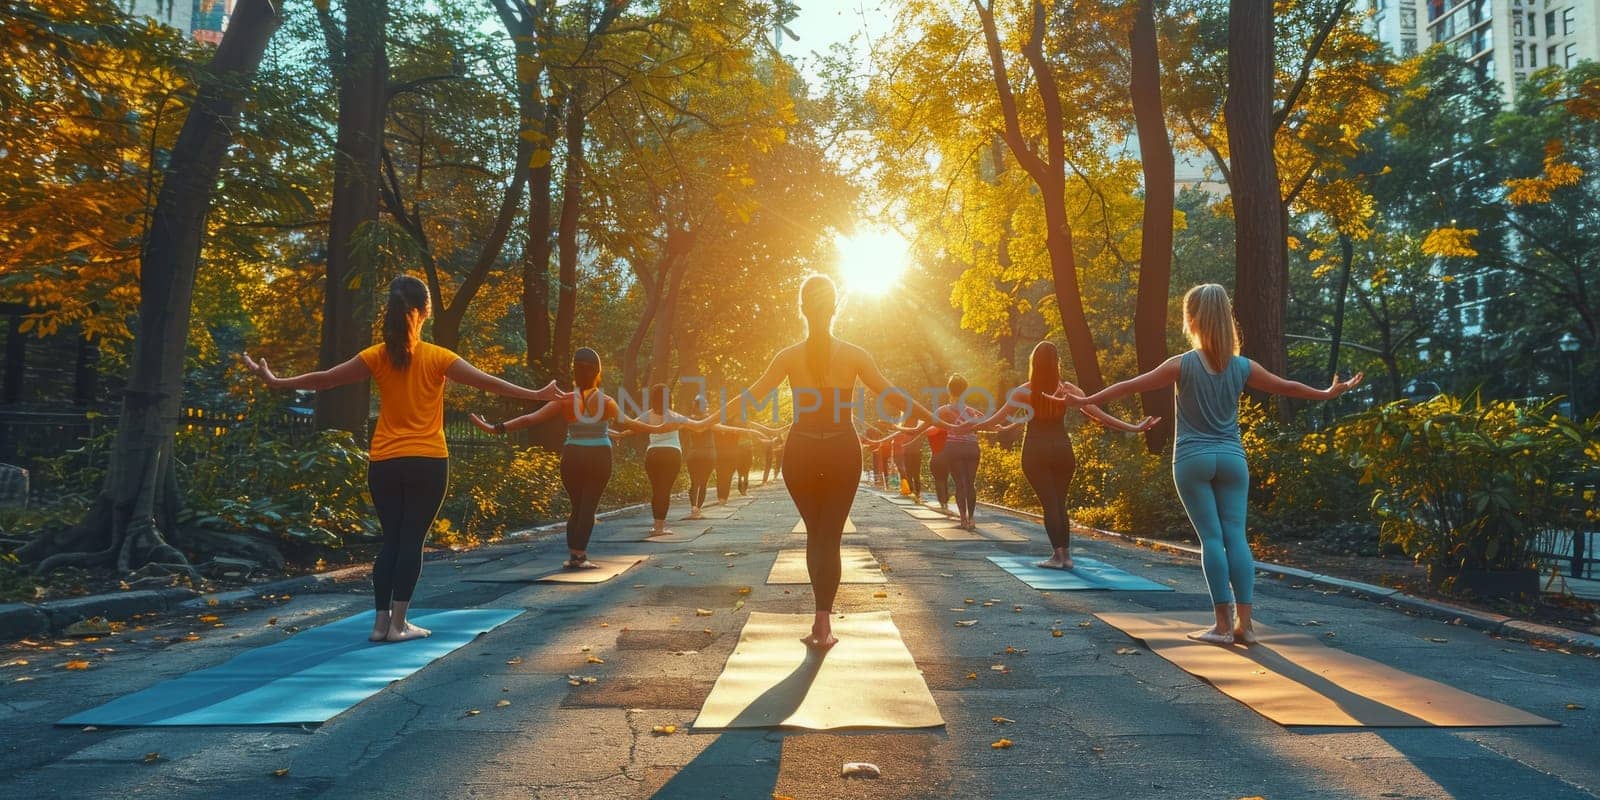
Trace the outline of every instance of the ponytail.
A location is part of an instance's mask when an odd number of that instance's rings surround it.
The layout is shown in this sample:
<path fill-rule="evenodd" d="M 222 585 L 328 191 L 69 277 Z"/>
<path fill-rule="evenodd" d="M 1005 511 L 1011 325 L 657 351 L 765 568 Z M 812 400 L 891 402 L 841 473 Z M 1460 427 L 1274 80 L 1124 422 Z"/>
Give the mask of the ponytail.
<path fill-rule="evenodd" d="M 391 364 L 397 370 L 406 370 L 410 363 L 415 340 L 411 317 L 412 311 L 426 316 L 429 303 L 429 295 L 426 286 L 417 278 L 403 274 L 392 281 L 389 288 L 389 295 L 383 318 L 382 331 L 385 349 Z"/>
<path fill-rule="evenodd" d="M 824 275 L 814 274 L 803 282 L 800 291 L 800 310 L 807 323 L 807 337 L 805 343 L 805 360 L 814 380 L 819 384 L 825 383 L 829 365 L 832 345 L 831 322 L 837 306 L 837 290 L 831 279 Z"/>

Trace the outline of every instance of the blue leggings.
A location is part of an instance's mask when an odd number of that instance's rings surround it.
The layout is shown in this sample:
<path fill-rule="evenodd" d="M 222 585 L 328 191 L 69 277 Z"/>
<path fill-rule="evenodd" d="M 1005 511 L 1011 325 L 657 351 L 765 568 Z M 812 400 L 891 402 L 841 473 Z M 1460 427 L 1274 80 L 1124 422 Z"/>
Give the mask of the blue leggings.
<path fill-rule="evenodd" d="M 1242 457 L 1232 454 L 1201 454 L 1188 457 L 1174 463 L 1173 472 L 1177 491 L 1201 543 L 1203 569 L 1213 604 L 1252 604 L 1254 577 L 1253 557 L 1245 533 L 1249 479 L 1248 465 Z"/>

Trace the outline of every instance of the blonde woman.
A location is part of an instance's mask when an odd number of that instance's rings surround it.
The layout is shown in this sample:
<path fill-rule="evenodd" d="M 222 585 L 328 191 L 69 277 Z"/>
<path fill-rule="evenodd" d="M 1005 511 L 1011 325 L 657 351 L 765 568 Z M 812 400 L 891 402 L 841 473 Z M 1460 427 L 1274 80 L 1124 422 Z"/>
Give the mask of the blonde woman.
<path fill-rule="evenodd" d="M 1255 643 L 1252 618 L 1254 563 L 1245 532 L 1249 473 L 1238 425 L 1239 398 L 1245 388 L 1301 399 L 1323 400 L 1335 398 L 1362 382 L 1361 372 L 1343 382 L 1335 375 L 1329 388 L 1319 389 L 1274 375 L 1253 360 L 1240 356 L 1233 310 L 1225 288 L 1215 283 L 1192 287 L 1184 296 L 1184 330 L 1194 350 L 1171 358 L 1150 372 L 1115 384 L 1087 397 L 1070 396 L 1066 401 L 1074 406 L 1101 405 L 1127 396 L 1176 384 L 1176 430 L 1173 465 L 1175 487 L 1202 545 L 1202 565 L 1215 612 L 1215 627 L 1189 634 L 1193 640 L 1222 645 Z"/>

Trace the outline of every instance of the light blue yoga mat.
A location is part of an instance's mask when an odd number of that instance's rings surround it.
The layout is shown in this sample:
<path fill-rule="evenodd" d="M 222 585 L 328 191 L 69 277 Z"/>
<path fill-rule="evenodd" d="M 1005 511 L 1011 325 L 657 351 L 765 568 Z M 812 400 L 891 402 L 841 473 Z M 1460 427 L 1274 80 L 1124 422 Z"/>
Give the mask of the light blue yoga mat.
<path fill-rule="evenodd" d="M 1103 562 L 1083 556 L 1073 556 L 1074 570 L 1066 571 L 1035 566 L 1042 557 L 1006 556 L 988 556 L 989 560 L 1034 589 L 1050 591 L 1096 590 L 1147 591 L 1172 591 L 1171 587 L 1131 574 Z"/>
<path fill-rule="evenodd" d="M 409 620 L 432 631 L 431 637 L 399 643 L 369 643 L 374 613 L 370 611 L 299 633 L 273 644 L 249 650 L 220 665 L 168 680 L 57 722 L 63 725 L 138 726 L 282 725 L 324 722 L 487 632 L 523 613 L 522 609 L 485 608 L 450 610 L 412 609 Z"/>

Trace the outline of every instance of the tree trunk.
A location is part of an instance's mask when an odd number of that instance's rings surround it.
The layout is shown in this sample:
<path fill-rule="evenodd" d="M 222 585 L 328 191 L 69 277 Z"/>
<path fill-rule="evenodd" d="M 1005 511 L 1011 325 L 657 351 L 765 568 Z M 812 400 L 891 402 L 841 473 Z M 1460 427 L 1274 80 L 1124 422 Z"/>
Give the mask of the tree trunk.
<path fill-rule="evenodd" d="M 583 105 L 585 86 L 580 83 L 572 87 L 568 99 L 564 122 L 566 163 L 563 174 L 561 207 L 557 234 L 558 252 L 558 289 L 553 346 L 553 362 L 563 366 L 570 360 L 572 348 L 572 332 L 575 316 L 578 251 L 578 220 L 582 195 L 585 119 Z"/>
<path fill-rule="evenodd" d="M 530 96 L 527 103 L 545 145 L 533 163 L 544 162 L 531 169 L 529 180 L 529 212 L 527 222 L 527 238 L 522 275 L 524 323 L 527 346 L 527 366 L 534 383 L 563 369 L 564 365 L 551 363 L 551 332 L 549 306 L 551 241 L 552 179 L 551 157 L 548 148 L 559 127 L 558 105 L 544 101 L 539 84 L 535 83 L 529 87 Z"/>
<path fill-rule="evenodd" d="M 1330 339 L 1330 347 L 1328 373 L 1330 376 L 1338 373 L 1344 321 L 1345 308 L 1353 263 L 1353 244 L 1348 235 L 1341 233 L 1339 237 L 1342 261 L 1341 269 L 1335 296 L 1334 314 Z M 1324 404 L 1323 417 L 1325 425 L 1332 423 L 1332 404 Z"/>
<path fill-rule="evenodd" d="M 1138 370 L 1142 373 L 1156 368 L 1167 358 L 1166 337 L 1167 313 L 1171 277 L 1175 175 L 1174 157 L 1164 115 L 1160 81 L 1160 64 L 1152 0 L 1141 0 L 1135 15 L 1130 40 L 1132 63 L 1130 89 L 1143 169 L 1144 200 L 1140 270 L 1134 319 L 1134 331 Z M 1171 386 L 1140 394 L 1144 414 L 1162 417 L 1162 423 L 1144 435 L 1148 452 L 1160 453 L 1171 439 L 1173 429 L 1174 397 Z"/>
<path fill-rule="evenodd" d="M 281 19 L 269 0 L 240 0 L 211 62 L 198 74 L 199 92 L 174 144 L 141 254 L 139 315 L 117 432 L 104 484 L 96 501 L 79 526 L 57 535 L 40 536 L 18 553 L 43 572 L 65 565 L 112 565 L 124 572 L 153 561 L 188 571 L 188 560 L 162 536 L 162 524 L 170 535 L 177 504 L 170 461 L 181 405 L 183 369 L 195 282 L 212 194 L 234 132 L 247 80 L 254 74 Z"/>
<path fill-rule="evenodd" d="M 1242 353 L 1278 375 L 1285 373 L 1286 356 L 1284 330 L 1287 296 L 1285 253 L 1286 231 L 1273 143 L 1273 17 L 1271 6 L 1256 0 L 1230 0 L 1229 31 L 1229 90 L 1225 105 L 1236 235 L 1235 308 L 1240 330 Z"/>
<path fill-rule="evenodd" d="M 1056 298 L 1069 351 L 1080 386 L 1085 392 L 1095 393 L 1105 386 L 1098 364 L 1096 345 L 1084 311 L 1076 268 L 1070 224 L 1068 220 L 1063 190 L 1044 191 L 1045 218 L 1048 228 L 1046 234 L 1046 249 L 1050 256 Z"/>
<path fill-rule="evenodd" d="M 323 370 L 348 360 L 372 342 L 372 300 L 379 277 L 373 273 L 367 254 L 357 248 L 356 236 L 379 216 L 379 171 L 386 115 L 388 67 L 386 48 L 388 0 L 347 0 L 339 100 L 339 114 L 334 163 L 334 183 L 326 261 L 326 276 L 319 364 Z M 369 414 L 369 385 L 365 381 L 317 392 L 314 421 L 319 429 L 338 428 L 364 437 Z"/>

